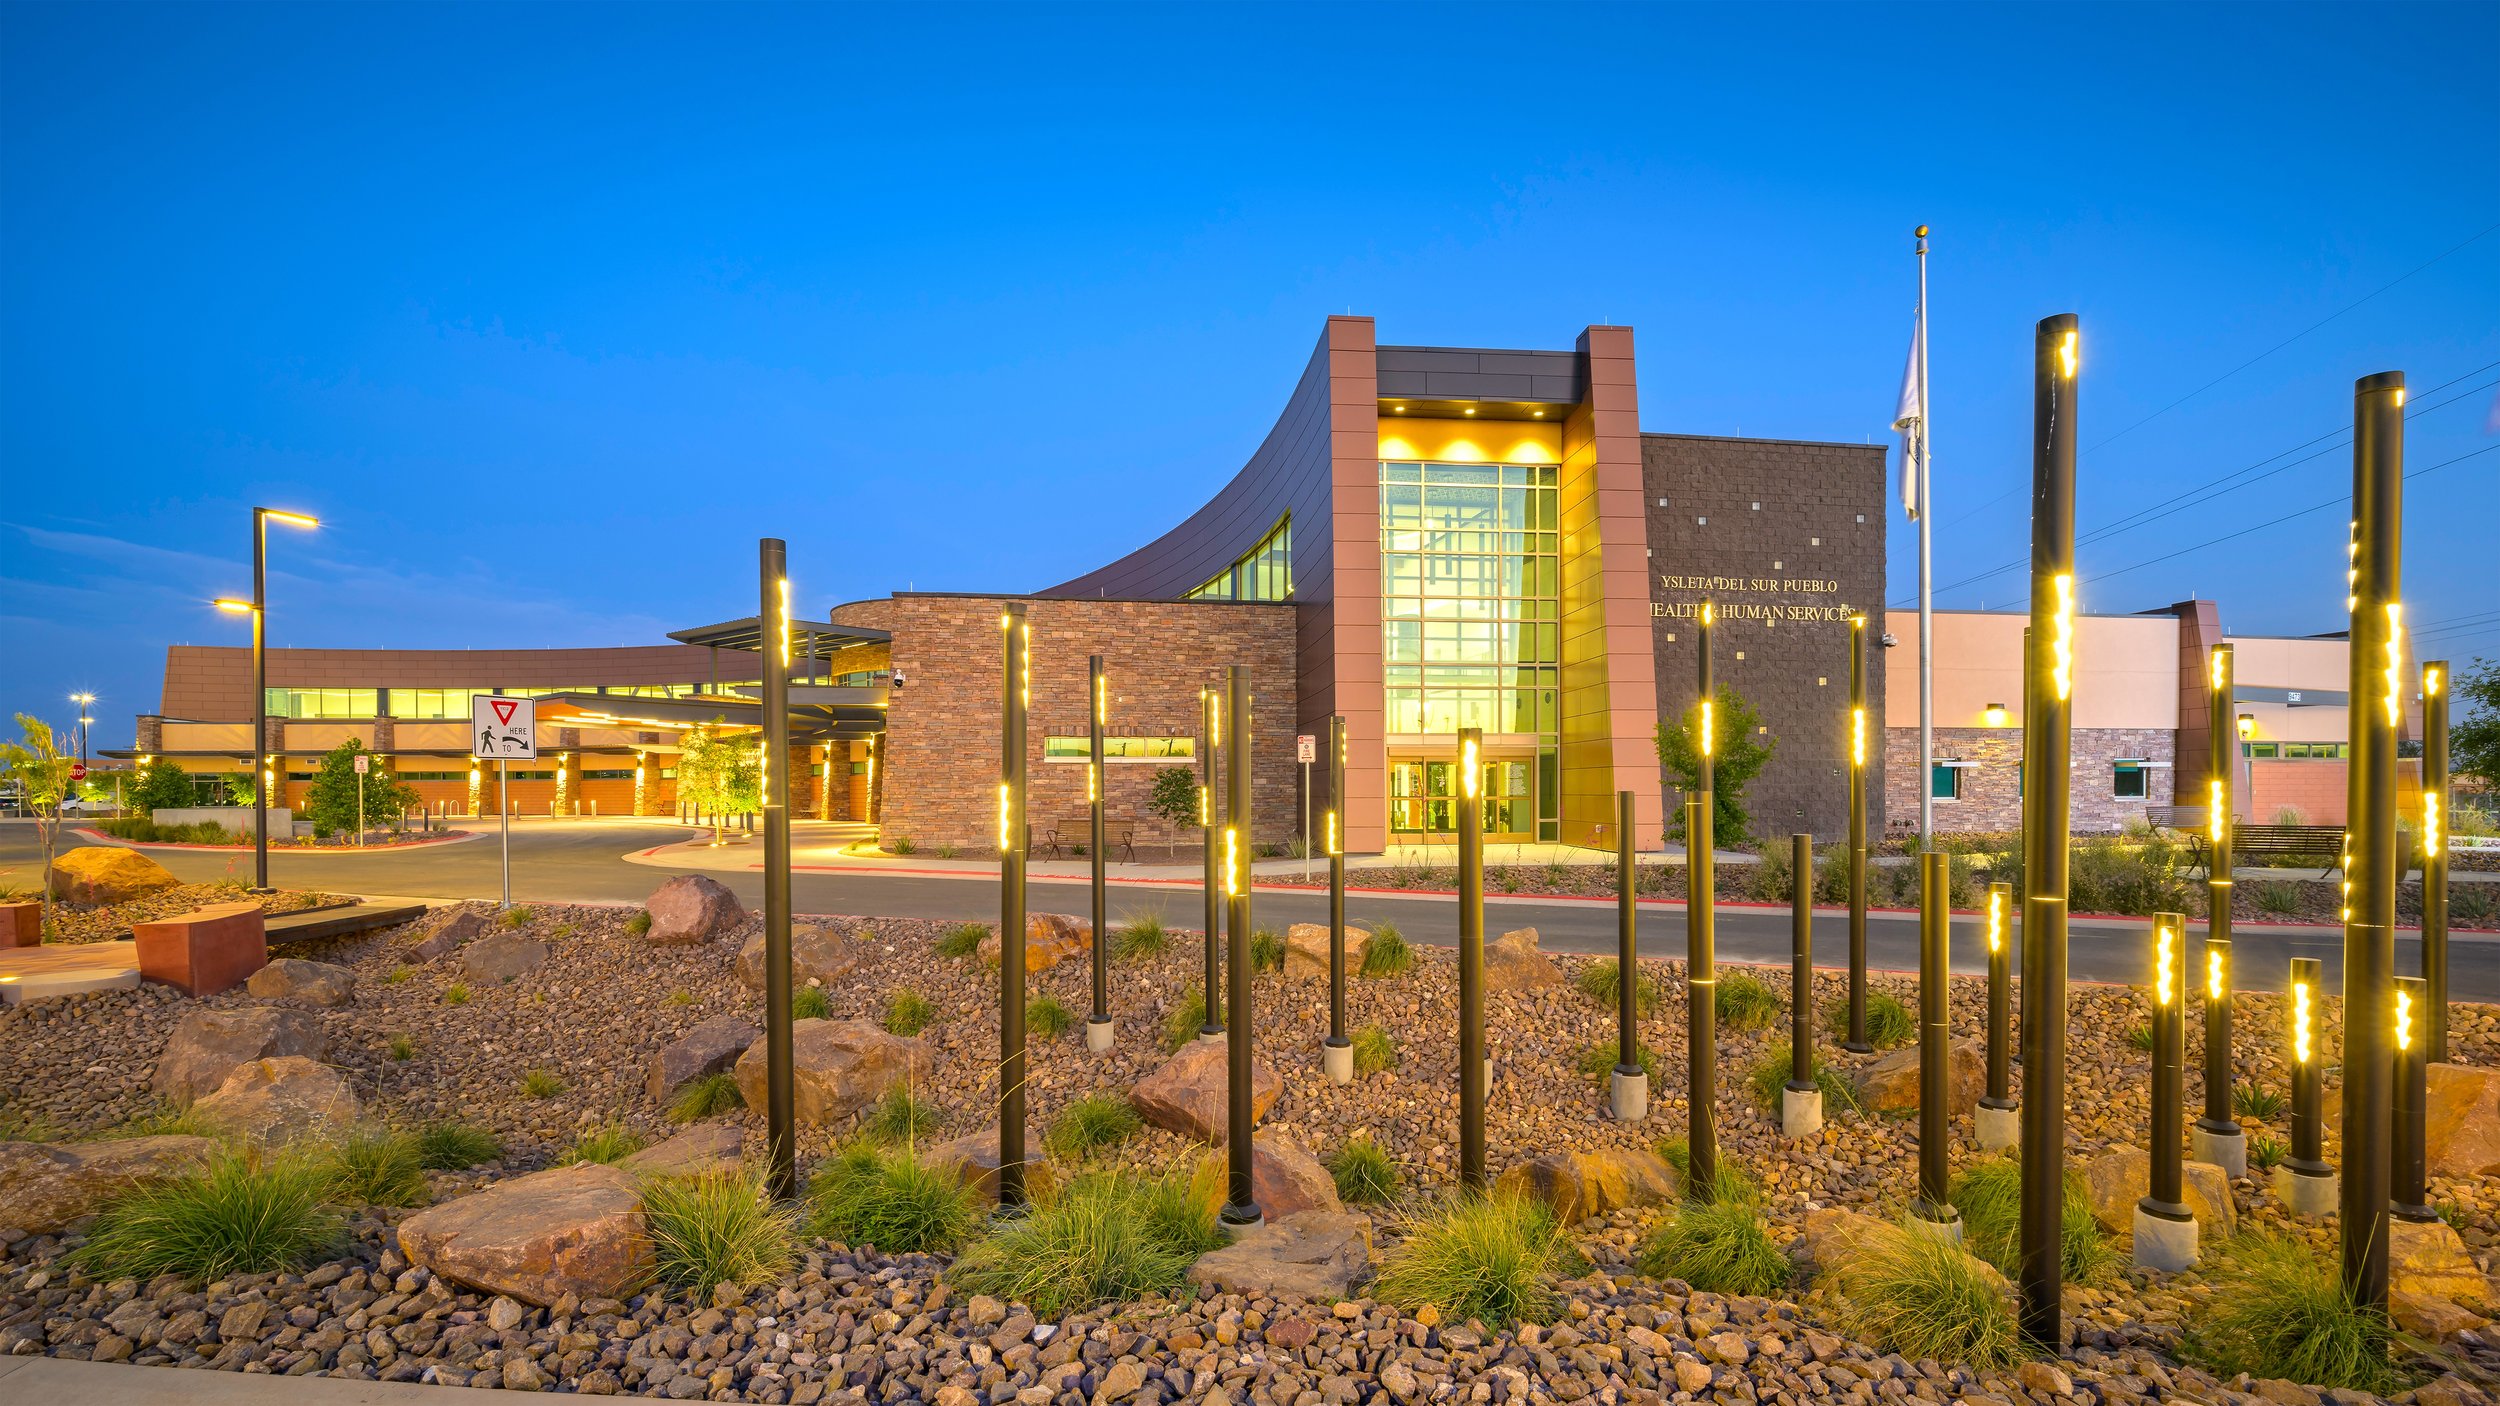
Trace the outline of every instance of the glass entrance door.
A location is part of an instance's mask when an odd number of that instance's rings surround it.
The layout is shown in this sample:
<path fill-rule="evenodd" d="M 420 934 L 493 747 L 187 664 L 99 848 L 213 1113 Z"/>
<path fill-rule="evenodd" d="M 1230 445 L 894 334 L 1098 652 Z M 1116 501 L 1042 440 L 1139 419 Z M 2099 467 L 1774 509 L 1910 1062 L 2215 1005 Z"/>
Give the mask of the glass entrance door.
<path fill-rule="evenodd" d="M 1447 759 L 1394 758 L 1390 759 L 1389 823 L 1393 838 L 1427 843 L 1439 839 L 1455 840 L 1458 790 L 1458 763 Z M 1533 826 L 1532 759 L 1491 757 L 1482 761 L 1483 828 L 1487 836 L 1525 840 Z"/>

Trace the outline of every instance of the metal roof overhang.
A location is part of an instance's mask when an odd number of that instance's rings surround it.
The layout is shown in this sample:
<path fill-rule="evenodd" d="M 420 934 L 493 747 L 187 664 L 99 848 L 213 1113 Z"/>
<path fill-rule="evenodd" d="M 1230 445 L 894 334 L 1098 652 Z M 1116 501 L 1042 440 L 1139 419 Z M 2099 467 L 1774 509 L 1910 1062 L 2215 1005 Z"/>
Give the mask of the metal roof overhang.
<path fill-rule="evenodd" d="M 719 721 L 732 727 L 759 728 L 763 722 L 760 699 L 735 695 L 704 695 L 667 699 L 591 694 L 554 694 L 543 699 L 557 704 L 565 711 L 541 714 L 542 722 L 625 729 L 685 730 Z M 844 741 L 865 738 L 885 730 L 886 689 L 874 687 L 793 686 L 789 691 L 790 736 L 794 742 Z"/>
<path fill-rule="evenodd" d="M 839 652 L 856 646 L 891 642 L 891 632 L 827 622 L 793 620 L 793 655 L 826 662 Z M 760 652 L 763 631 L 757 616 L 671 632 L 668 638 L 689 645 Z"/>

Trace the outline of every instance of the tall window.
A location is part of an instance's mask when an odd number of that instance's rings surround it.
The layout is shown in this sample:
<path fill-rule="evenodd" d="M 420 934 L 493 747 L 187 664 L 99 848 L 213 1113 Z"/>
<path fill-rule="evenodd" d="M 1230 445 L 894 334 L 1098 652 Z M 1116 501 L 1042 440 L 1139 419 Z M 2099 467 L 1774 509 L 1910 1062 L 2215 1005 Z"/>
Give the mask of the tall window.
<path fill-rule="evenodd" d="M 371 719 L 378 716 L 380 691 L 372 688 L 293 689 L 272 687 L 265 690 L 267 710 L 270 716 L 293 719 Z"/>
<path fill-rule="evenodd" d="M 1291 565 L 1291 522 L 1289 513 L 1252 549 L 1206 582 L 1186 593 L 1185 599 L 1198 599 L 1276 602 L 1291 599 L 1293 588 Z"/>
<path fill-rule="evenodd" d="M 1559 620 L 1558 469 L 1552 466 L 1384 462 L 1381 467 L 1381 544 L 1385 699 L 1389 734 L 1446 737 L 1465 727 L 1481 727 L 1495 753 L 1514 752 L 1517 787 L 1505 829 L 1553 839 L 1559 815 Z"/>

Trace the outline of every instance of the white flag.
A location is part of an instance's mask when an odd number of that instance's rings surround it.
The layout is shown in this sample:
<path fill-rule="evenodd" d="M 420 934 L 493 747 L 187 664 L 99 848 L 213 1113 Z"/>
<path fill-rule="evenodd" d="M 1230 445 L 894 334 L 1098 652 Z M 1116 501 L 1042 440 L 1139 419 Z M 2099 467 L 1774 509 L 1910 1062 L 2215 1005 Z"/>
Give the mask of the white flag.
<path fill-rule="evenodd" d="M 1904 435 L 1904 449 L 1900 483 L 1902 502 L 1909 519 L 1917 520 L 1925 510 L 1925 485 L 1922 471 L 1926 402 L 1923 305 L 1914 321 L 1914 332 L 1892 428 Z"/>

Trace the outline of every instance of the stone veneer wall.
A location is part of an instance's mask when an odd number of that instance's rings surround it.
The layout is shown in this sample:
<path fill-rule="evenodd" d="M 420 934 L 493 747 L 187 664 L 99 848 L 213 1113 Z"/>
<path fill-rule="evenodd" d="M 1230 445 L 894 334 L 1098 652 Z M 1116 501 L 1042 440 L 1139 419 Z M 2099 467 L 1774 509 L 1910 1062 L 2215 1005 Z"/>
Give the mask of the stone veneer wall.
<path fill-rule="evenodd" d="M 1044 763 L 1044 738 L 1086 732 L 1088 656 L 1102 653 L 1111 682 L 1110 732 L 1118 736 L 1196 736 L 1201 686 L 1219 686 L 1225 664 L 1249 665 L 1253 698 L 1254 840 L 1281 844 L 1299 833 L 1295 609 L 1292 605 L 1028 598 L 1032 635 L 1028 814 L 1038 844 L 1056 827 L 1062 847 L 1082 842 L 1086 833 L 1085 768 L 1081 763 Z M 893 631 L 893 666 L 905 682 L 893 692 L 879 777 L 885 842 L 907 837 L 921 853 L 948 844 L 966 853 L 995 853 L 1002 657 L 999 618 L 1010 598 L 909 594 L 841 607 L 838 619 Z M 1114 844 L 1132 826 L 1143 859 L 1169 832 L 1146 808 L 1158 763 L 1106 765 L 1106 828 Z"/>
<path fill-rule="evenodd" d="M 2112 795 L 2114 762 L 2122 758 L 2174 762 L 2175 733 L 2162 729 L 2074 729 L 2071 734 L 2070 830 L 2076 835 L 2116 832 L 2129 820 L 2143 820 L 2148 807 L 2171 805 L 2174 793 L 2174 767 L 2149 768 L 2144 799 L 2121 799 Z M 2022 757 L 2022 728 L 1936 728 L 1935 757 L 1980 763 L 1964 770 L 1962 799 L 1934 803 L 1939 832 L 2008 831 L 2020 829 L 2019 767 Z M 1919 811 L 1918 735 L 1915 728 L 1891 728 L 1886 734 L 1887 782 L 1884 811 L 1890 829 L 1915 828 Z"/>

